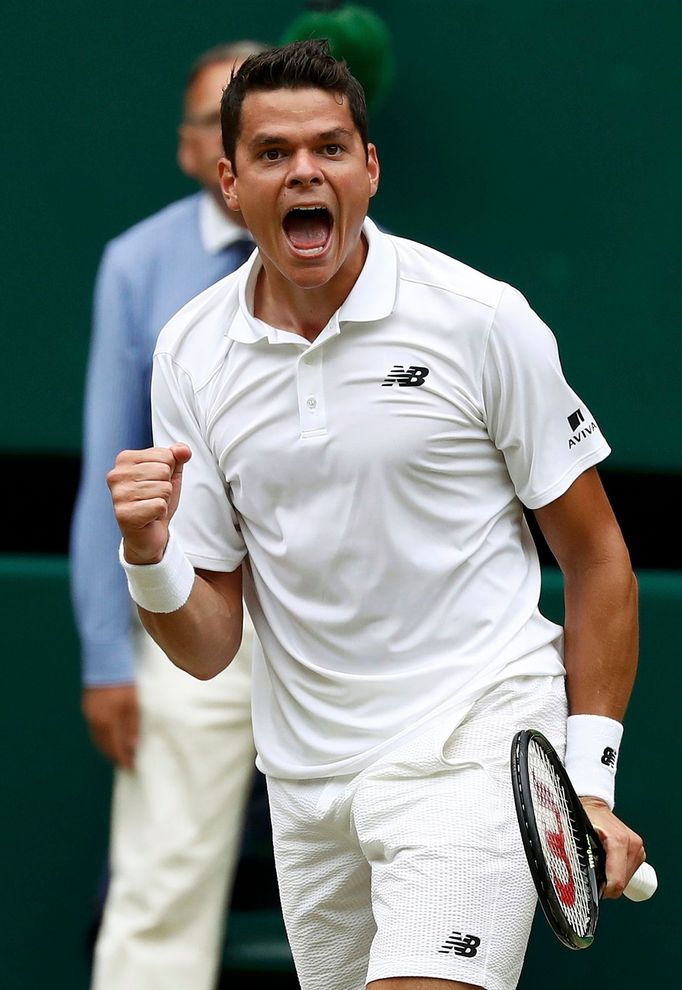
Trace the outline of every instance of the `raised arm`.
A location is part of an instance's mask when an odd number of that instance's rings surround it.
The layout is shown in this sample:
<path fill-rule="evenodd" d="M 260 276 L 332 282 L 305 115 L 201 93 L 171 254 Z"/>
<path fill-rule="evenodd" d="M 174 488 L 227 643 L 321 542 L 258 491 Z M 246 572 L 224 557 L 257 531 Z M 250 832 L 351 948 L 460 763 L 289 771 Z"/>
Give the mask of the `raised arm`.
<path fill-rule="evenodd" d="M 169 533 L 169 525 L 180 500 L 183 467 L 192 455 L 188 445 L 175 444 L 170 447 L 121 452 L 107 477 L 117 521 L 123 537 L 122 549 L 133 596 L 137 602 L 144 626 L 175 665 L 202 680 L 211 679 L 229 664 L 239 649 L 243 624 L 241 568 L 231 572 L 195 571 Z"/>
<path fill-rule="evenodd" d="M 578 477 L 565 494 L 535 512 L 540 528 L 563 573 L 565 605 L 565 662 L 570 715 L 595 715 L 622 722 L 636 674 L 638 646 L 637 586 L 624 540 L 596 471 L 593 467 Z M 607 896 L 618 896 L 644 858 L 642 839 L 614 816 L 603 799 L 588 793 L 580 793 L 589 816 L 604 838 L 607 851 Z"/>

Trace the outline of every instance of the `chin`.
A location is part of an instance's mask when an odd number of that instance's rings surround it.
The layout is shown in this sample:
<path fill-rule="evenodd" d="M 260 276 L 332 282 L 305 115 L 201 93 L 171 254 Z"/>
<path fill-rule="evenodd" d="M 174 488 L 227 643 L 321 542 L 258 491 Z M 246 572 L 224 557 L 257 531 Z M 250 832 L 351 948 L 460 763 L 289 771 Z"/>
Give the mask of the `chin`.
<path fill-rule="evenodd" d="M 313 266 L 309 262 L 304 266 L 290 267 L 287 275 L 294 284 L 303 289 L 313 289 L 321 287 L 328 283 L 335 273 L 328 265 L 324 264 L 317 266 Z"/>

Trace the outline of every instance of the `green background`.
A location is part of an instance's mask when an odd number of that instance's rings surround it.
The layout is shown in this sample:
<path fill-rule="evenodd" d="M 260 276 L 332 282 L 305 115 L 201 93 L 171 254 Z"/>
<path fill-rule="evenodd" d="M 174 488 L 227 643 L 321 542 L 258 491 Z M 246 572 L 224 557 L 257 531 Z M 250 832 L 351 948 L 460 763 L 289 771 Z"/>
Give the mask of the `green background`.
<path fill-rule="evenodd" d="M 676 0 L 448 0 L 377 2 L 370 5 L 390 24 L 395 44 L 398 76 L 390 98 L 375 116 L 372 129 L 385 167 L 373 214 L 395 232 L 420 239 L 520 288 L 558 336 L 567 374 L 598 418 L 614 450 L 611 467 L 680 469 L 682 458 L 676 427 L 681 417 L 679 322 L 680 113 L 682 5 Z M 277 38 L 303 4 L 289 0 L 250 0 L 241 10 L 199 0 L 120 0 L 115 4 L 68 0 L 56 5 L 14 0 L 5 12 L 3 151 L 0 161 L 5 220 L 2 226 L 5 283 L 0 314 L 6 344 L 0 382 L 6 406 L 0 450 L 78 452 L 82 383 L 88 340 L 92 280 L 105 240 L 192 187 L 174 167 L 175 133 L 185 69 L 196 54 L 220 38 L 247 36 Z"/>
<path fill-rule="evenodd" d="M 680 100 L 682 4 L 675 0 L 437 0 L 370 2 L 394 33 L 397 82 L 372 127 L 383 165 L 382 187 L 372 214 L 394 232 L 425 241 L 519 287 L 557 333 L 567 374 L 595 413 L 615 450 L 609 464 L 622 469 L 679 472 L 682 462 L 676 427 L 681 418 L 679 324 Z M 69 0 L 57 5 L 8 0 L 3 12 L 2 290 L 0 312 L 4 349 L 0 381 L 4 399 L 0 452 L 79 454 L 83 376 L 88 344 L 92 281 L 106 240 L 193 187 L 174 167 L 175 132 L 185 71 L 196 54 L 220 40 L 248 36 L 274 41 L 303 5 L 283 0 L 251 0 L 239 10 L 200 0 L 120 0 L 115 4 Z M 78 709 L 78 648 L 69 609 L 65 560 L 0 558 L 0 592 L 5 616 L 3 717 L 7 788 L 1 831 L 4 860 L 0 982 L 8 990 L 84 990 L 87 982 L 86 931 L 105 848 L 109 770 L 89 745 Z M 607 904 L 597 943 L 588 953 L 568 953 L 552 941 L 540 917 L 520 988 L 546 987 L 668 985 L 677 979 L 675 889 L 680 807 L 672 770 L 676 749 L 682 575 L 643 574 L 643 662 L 628 721 L 619 782 L 619 811 L 643 831 L 663 885 L 650 905 Z M 547 607 L 554 616 L 560 609 L 557 575 L 548 576 Z"/>

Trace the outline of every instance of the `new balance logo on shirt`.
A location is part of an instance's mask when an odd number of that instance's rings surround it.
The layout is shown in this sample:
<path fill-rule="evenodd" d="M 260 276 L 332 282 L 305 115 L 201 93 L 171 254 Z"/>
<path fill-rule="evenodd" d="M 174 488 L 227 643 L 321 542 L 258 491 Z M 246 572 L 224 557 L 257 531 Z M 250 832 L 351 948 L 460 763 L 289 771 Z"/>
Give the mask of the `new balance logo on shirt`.
<path fill-rule="evenodd" d="M 480 938 L 469 934 L 463 934 L 458 931 L 453 931 L 438 951 L 441 954 L 452 954 L 469 958 L 473 957 L 477 954 L 477 950 L 480 945 Z"/>
<path fill-rule="evenodd" d="M 424 384 L 425 379 L 429 373 L 429 369 L 417 366 L 411 366 L 406 369 L 401 365 L 394 365 L 390 372 L 382 383 L 382 387 L 390 387 L 397 383 L 401 387 L 418 387 Z"/>

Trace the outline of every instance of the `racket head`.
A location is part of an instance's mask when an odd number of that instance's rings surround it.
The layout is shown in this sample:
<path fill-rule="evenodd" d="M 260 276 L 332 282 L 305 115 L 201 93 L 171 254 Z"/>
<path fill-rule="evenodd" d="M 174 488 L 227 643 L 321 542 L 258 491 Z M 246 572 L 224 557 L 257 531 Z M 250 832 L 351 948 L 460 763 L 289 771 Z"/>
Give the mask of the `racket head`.
<path fill-rule="evenodd" d="M 517 815 L 525 852 L 541 906 L 550 925 L 561 942 L 570 949 L 583 949 L 592 945 L 598 921 L 603 851 L 596 836 L 587 823 L 583 808 L 553 747 L 541 732 L 534 730 L 524 730 L 514 735 L 511 754 L 512 785 Z"/>

